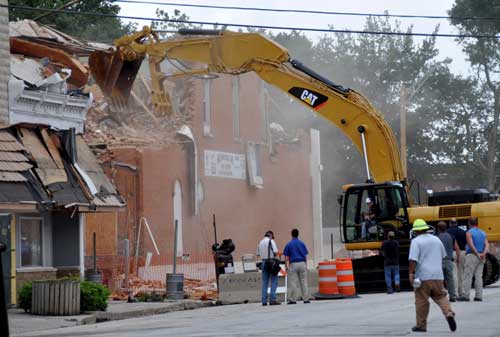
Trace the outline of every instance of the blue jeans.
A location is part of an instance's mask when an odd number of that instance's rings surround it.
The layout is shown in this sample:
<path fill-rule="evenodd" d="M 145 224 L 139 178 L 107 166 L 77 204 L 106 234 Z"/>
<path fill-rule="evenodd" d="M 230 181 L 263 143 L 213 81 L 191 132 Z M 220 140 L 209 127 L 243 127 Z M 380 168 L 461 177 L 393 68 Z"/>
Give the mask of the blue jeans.
<path fill-rule="evenodd" d="M 361 223 L 361 238 L 363 238 L 363 239 L 367 237 L 369 233 L 368 234 L 368 229 L 373 226 L 376 225 L 376 221 L 372 220 L 366 220 Z"/>
<path fill-rule="evenodd" d="M 267 295 L 268 291 L 269 279 L 271 282 L 271 288 L 270 301 L 276 301 L 276 291 L 278 284 L 278 277 L 277 275 L 273 275 L 267 272 L 266 270 L 266 266 L 265 265 L 267 261 L 264 261 L 262 267 L 262 304 L 267 303 Z"/>
<path fill-rule="evenodd" d="M 400 282 L 399 265 L 386 265 L 385 267 L 384 265 L 385 280 L 387 287 L 388 291 L 392 291 L 392 274 L 394 274 L 394 284 L 399 286 Z"/>

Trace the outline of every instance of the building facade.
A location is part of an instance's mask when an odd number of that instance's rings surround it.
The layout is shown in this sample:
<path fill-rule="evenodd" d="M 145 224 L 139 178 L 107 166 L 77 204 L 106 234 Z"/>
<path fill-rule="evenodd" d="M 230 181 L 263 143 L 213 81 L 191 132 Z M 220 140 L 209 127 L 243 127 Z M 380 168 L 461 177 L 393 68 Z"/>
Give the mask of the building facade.
<path fill-rule="evenodd" d="M 218 243 L 231 237 L 236 247 L 233 255 L 237 271 L 241 271 L 241 257 L 245 254 L 255 254 L 257 243 L 270 228 L 274 231 L 281 252 L 289 239 L 291 229 L 298 228 L 310 251 L 311 265 L 322 258 L 320 166 L 319 149 L 319 133 L 314 130 L 289 132 L 274 122 L 269 114 L 267 86 L 253 73 L 236 76 L 222 75 L 215 79 L 192 79 L 192 94 L 188 103 L 193 113 L 188 123 L 179 127 L 173 140 L 168 144 L 142 147 L 116 146 L 109 148 L 112 158 L 103 164 L 112 180 L 127 201 L 127 211 L 120 213 L 116 232 L 118 255 L 122 253 L 120 241 L 130 239 L 130 250 L 142 257 L 152 254 L 152 264 L 171 265 L 174 252 L 175 220 L 178 224 L 176 255 L 189 277 L 206 279 L 213 275 L 213 263 L 211 247 L 215 242 L 215 226 Z M 170 267 L 158 270 L 157 278 L 163 279 Z M 143 224 L 140 235 L 138 231 L 140 222 L 149 224 L 151 235 Z M 201 262 L 199 270 L 190 269 L 187 265 Z M 105 253 L 107 247 L 103 243 L 97 249 Z M 87 231 L 93 227 L 87 220 Z M 95 218 L 96 224 L 102 220 Z M 201 266 L 205 262 L 211 266 Z"/>

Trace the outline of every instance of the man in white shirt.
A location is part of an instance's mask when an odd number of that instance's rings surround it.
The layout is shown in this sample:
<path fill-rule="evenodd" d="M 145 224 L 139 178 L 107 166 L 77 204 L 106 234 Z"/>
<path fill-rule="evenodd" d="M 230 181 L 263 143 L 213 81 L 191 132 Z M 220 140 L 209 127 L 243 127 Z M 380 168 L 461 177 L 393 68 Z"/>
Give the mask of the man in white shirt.
<path fill-rule="evenodd" d="M 267 292 L 270 279 L 271 283 L 270 301 L 269 305 L 278 305 L 282 304 L 276 301 L 276 291 L 278 283 L 278 276 L 273 274 L 269 272 L 267 266 L 272 260 L 276 258 L 278 250 L 277 246 L 274 240 L 274 236 L 273 232 L 269 230 L 265 234 L 264 238 L 260 241 L 257 247 L 256 255 L 261 257 L 262 263 L 262 305 L 265 306 L 267 305 Z"/>
<path fill-rule="evenodd" d="M 416 325 L 411 330 L 415 332 L 426 332 L 426 327 L 429 310 L 429 296 L 440 307 L 447 321 L 451 331 L 456 331 L 456 326 L 455 315 L 451 308 L 443 282 L 444 278 L 442 267 L 442 261 L 446 254 L 445 248 L 439 238 L 427 232 L 430 228 L 425 221 L 421 219 L 417 219 L 413 224 L 413 232 L 418 236 L 411 241 L 409 256 L 409 282 L 415 286 Z M 421 281 L 421 285 L 418 284 L 415 280 Z"/>

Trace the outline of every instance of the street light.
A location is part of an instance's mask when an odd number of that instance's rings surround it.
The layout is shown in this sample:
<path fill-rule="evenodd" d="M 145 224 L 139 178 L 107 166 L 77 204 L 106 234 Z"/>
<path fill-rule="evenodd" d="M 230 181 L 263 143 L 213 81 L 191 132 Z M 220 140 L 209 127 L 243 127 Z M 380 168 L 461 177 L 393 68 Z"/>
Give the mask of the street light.
<path fill-rule="evenodd" d="M 410 88 L 406 88 L 403 84 L 401 87 L 400 96 L 400 135 L 401 159 L 404 176 L 407 177 L 407 157 L 406 134 L 406 109 L 407 105 L 415 95 L 419 91 L 430 76 L 436 69 L 445 64 L 449 64 L 453 61 L 449 58 L 443 59 L 443 61 L 436 63 L 429 68 L 420 79 L 413 84 Z"/>

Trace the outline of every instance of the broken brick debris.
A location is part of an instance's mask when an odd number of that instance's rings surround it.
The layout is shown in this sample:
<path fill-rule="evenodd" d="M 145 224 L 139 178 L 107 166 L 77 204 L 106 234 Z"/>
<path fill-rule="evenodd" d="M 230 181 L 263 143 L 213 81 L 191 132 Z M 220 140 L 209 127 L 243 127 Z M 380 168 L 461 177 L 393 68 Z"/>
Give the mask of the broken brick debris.
<path fill-rule="evenodd" d="M 159 294 L 164 294 L 166 291 L 166 286 L 165 282 L 154 280 L 146 280 L 131 274 L 129 277 L 129 290 L 125 288 L 115 290 L 110 294 L 109 298 L 113 300 L 127 300 L 130 291 L 131 295 L 138 297 L 144 294 L 150 294 L 154 293 Z M 190 299 L 207 300 L 214 300 L 219 296 L 213 281 L 203 281 L 195 279 L 184 278 L 184 293 L 186 297 Z M 122 280 L 124 280 L 124 276 L 123 274 L 118 277 Z"/>

